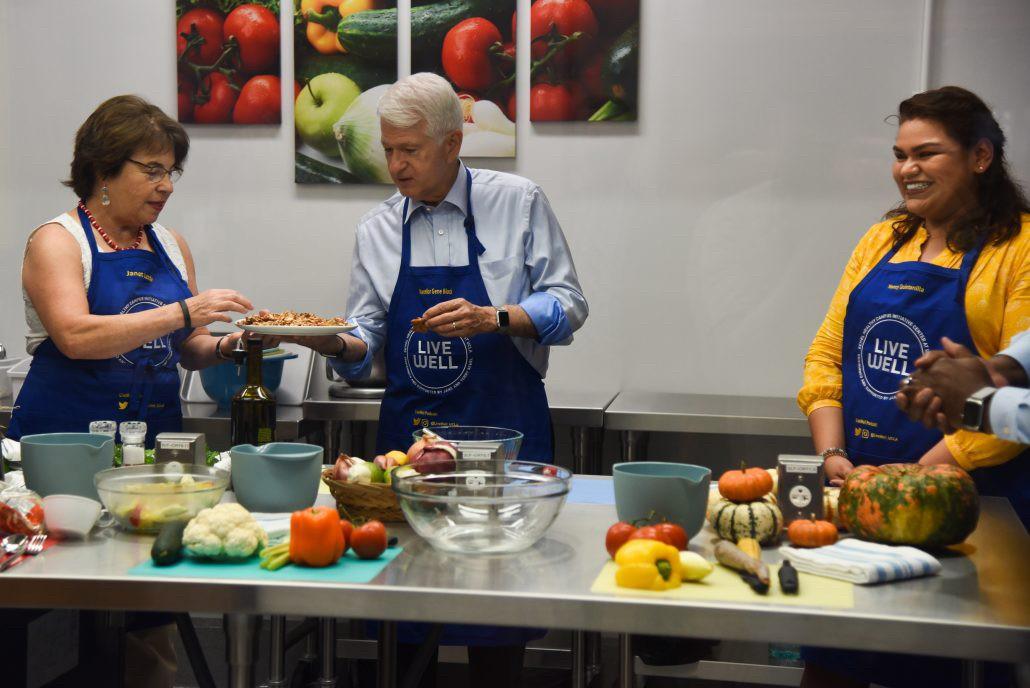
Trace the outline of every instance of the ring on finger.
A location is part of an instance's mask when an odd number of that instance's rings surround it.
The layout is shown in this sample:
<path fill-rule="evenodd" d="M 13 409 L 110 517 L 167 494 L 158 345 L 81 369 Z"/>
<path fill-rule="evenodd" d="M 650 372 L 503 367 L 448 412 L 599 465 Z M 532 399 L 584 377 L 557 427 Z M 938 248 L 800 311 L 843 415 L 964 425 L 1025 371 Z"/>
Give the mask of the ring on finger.
<path fill-rule="evenodd" d="M 458 329 L 458 325 L 457 321 L 453 321 L 452 324 L 452 330 L 456 330 Z"/>
<path fill-rule="evenodd" d="M 907 375 L 902 379 L 901 384 L 902 387 L 912 384 L 912 377 L 911 375 Z"/>

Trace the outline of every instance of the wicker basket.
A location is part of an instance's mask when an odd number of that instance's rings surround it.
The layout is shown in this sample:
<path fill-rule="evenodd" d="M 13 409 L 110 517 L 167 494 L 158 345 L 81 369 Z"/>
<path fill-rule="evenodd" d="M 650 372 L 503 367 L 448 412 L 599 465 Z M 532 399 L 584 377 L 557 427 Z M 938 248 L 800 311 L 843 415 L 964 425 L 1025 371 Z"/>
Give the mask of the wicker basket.
<path fill-rule="evenodd" d="M 325 469 L 322 474 L 322 480 L 329 488 L 337 503 L 337 507 L 341 517 L 354 521 L 377 520 L 384 522 L 401 522 L 405 520 L 395 493 L 389 485 L 376 483 L 372 484 L 358 484 L 341 482 L 332 478 L 332 469 Z"/>

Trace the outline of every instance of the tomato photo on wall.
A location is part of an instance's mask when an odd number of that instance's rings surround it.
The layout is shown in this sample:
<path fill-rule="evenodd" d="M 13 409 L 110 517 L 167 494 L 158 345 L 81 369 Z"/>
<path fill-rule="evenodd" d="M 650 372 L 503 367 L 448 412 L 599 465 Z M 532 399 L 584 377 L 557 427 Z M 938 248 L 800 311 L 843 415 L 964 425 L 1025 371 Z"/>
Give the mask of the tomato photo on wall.
<path fill-rule="evenodd" d="M 559 121 L 636 121 L 638 112 L 639 57 L 640 47 L 640 0 L 534 0 L 530 8 L 531 82 L 529 98 L 529 115 L 532 122 Z"/>
<path fill-rule="evenodd" d="M 208 124 L 281 124 L 280 35 L 280 0 L 175 0 L 177 61 L 178 121 L 185 123 Z"/>
<path fill-rule="evenodd" d="M 434 72 L 448 79 L 461 100 L 465 120 L 461 153 L 465 157 L 515 157 L 515 54 L 516 0 L 483 0 L 470 3 L 438 2 L 411 3 L 411 40 L 412 72 Z"/>
<path fill-rule="evenodd" d="M 295 182 L 299 184 L 391 184 L 391 180 L 381 142 L 377 107 L 384 90 L 396 80 L 398 68 L 397 45 L 397 6 L 394 0 L 295 0 L 294 55 Z"/>

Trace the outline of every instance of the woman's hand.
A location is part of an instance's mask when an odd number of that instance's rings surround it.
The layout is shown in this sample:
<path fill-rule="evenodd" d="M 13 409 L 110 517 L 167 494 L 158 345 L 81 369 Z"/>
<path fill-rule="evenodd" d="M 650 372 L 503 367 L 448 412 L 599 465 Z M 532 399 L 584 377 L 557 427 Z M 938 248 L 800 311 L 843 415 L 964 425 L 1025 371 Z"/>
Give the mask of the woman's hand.
<path fill-rule="evenodd" d="M 832 454 L 826 458 L 824 464 L 825 477 L 829 481 L 830 485 L 838 487 L 842 485 L 845 477 L 854 469 L 854 465 L 846 458 L 838 454 Z"/>
<path fill-rule="evenodd" d="M 428 329 L 443 337 L 468 337 L 483 333 L 493 332 L 497 330 L 496 310 L 491 307 L 481 307 L 473 304 L 464 299 L 460 298 L 440 303 L 427 310 L 422 316 Z"/>
<path fill-rule="evenodd" d="M 225 314 L 229 312 L 244 314 L 254 309 L 253 304 L 245 297 L 235 290 L 221 289 L 209 289 L 187 299 L 186 304 L 190 314 L 191 323 L 193 327 L 202 327 L 216 321 L 227 322 L 232 322 L 232 318 Z"/>

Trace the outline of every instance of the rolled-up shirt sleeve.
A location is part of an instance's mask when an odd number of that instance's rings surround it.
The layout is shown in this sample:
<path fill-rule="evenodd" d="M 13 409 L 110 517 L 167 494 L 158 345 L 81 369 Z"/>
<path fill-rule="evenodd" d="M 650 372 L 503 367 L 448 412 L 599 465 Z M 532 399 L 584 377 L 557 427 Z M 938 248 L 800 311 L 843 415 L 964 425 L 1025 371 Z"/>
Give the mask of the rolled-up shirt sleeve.
<path fill-rule="evenodd" d="M 363 340 L 367 346 L 367 353 L 361 361 L 350 363 L 337 359 L 329 359 L 331 367 L 344 378 L 357 379 L 367 377 L 371 371 L 373 357 L 383 345 L 387 327 L 387 308 L 375 288 L 371 277 L 363 262 L 363 252 L 369 250 L 363 244 L 360 230 L 355 238 L 347 311 L 347 319 L 359 327 L 350 334 Z"/>
<path fill-rule="evenodd" d="M 1025 445 L 1030 443 L 1030 390 L 1025 388 L 1005 387 L 997 390 L 991 399 L 989 413 L 991 429 L 993 434 L 999 438 Z"/>
<path fill-rule="evenodd" d="M 527 194 L 525 214 L 527 224 L 526 261 L 532 293 L 517 304 L 524 309 L 536 328 L 539 343 L 545 345 L 569 345 L 573 339 L 573 333 L 581 327 L 589 313 L 588 305 L 582 291 L 570 250 L 559 223 L 543 191 L 537 187 Z"/>

